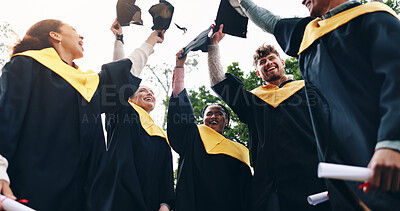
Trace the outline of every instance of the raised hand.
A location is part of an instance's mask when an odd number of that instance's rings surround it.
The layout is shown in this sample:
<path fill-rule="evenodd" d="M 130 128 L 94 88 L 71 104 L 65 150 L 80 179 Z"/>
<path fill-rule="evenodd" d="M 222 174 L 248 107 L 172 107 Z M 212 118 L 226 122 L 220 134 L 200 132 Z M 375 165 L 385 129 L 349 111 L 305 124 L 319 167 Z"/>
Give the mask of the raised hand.
<path fill-rule="evenodd" d="M 210 38 L 211 42 L 212 45 L 219 44 L 219 42 L 224 38 L 225 34 L 222 32 L 223 28 L 223 24 L 221 24 L 218 31 L 215 30 L 216 25 L 212 26 L 214 27 L 214 32 L 211 36 Z"/>
<path fill-rule="evenodd" d="M 181 56 L 184 50 L 183 48 L 177 53 L 176 54 L 176 66 L 179 67 L 184 67 L 184 64 L 186 60 L 187 56 L 183 57 L 184 58 L 179 59 Z"/>
<path fill-rule="evenodd" d="M 112 25 L 110 29 L 116 37 L 116 34 L 122 35 L 123 31 L 122 32 L 122 28 L 121 26 L 117 20 L 116 18 Z"/>

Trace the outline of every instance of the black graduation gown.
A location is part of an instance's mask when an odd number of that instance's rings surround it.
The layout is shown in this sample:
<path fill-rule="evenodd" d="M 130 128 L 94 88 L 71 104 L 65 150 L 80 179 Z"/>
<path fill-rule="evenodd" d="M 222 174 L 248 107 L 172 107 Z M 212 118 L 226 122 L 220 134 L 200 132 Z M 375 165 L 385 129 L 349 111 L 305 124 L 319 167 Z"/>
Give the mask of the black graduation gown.
<path fill-rule="evenodd" d="M 315 138 L 314 140 L 307 104 L 305 97 L 304 88 L 302 88 L 281 103 L 275 108 L 252 93 L 244 89 L 243 84 L 238 78 L 230 74 L 226 74 L 227 78 L 214 86 L 212 88 L 233 110 L 238 116 L 240 120 L 248 126 L 250 139 L 250 148 L 254 170 L 252 210 L 330 210 L 329 202 L 314 206 L 309 205 L 307 201 L 307 196 L 320 192 L 327 191 L 323 180 L 317 178 L 317 171 L 318 159 Z M 280 87 L 292 82 L 288 81 L 281 84 Z"/>
<path fill-rule="evenodd" d="M 197 126 L 194 122 L 194 115 L 192 106 L 185 90 L 183 90 L 177 98 L 171 97 L 169 102 L 167 132 L 172 148 L 180 155 L 176 191 L 175 211 L 249 211 L 249 206 L 251 183 L 251 172 L 249 166 L 237 159 L 224 154 L 207 154 Z"/>
<path fill-rule="evenodd" d="M 120 87 L 133 83 L 130 71 L 131 63 L 128 59 L 103 65 L 102 70 L 99 74 L 99 86 L 89 103 L 69 83 L 57 74 L 30 57 L 24 56 L 15 56 L 3 67 L 0 82 L 0 152 L 9 162 L 8 172 L 11 182 L 11 188 L 16 197 L 29 200 L 28 206 L 41 211 L 68 210 L 82 210 L 85 203 L 88 187 L 100 166 L 100 161 L 104 155 L 105 145 L 100 114 L 109 110 L 112 106 L 120 103 L 120 99 L 127 99 L 133 92 L 129 88 L 120 93 Z"/>
<path fill-rule="evenodd" d="M 320 146 L 321 161 L 366 167 L 374 152 L 375 146 L 378 142 L 386 140 L 400 140 L 400 99 L 398 94 L 400 89 L 400 21 L 392 15 L 386 12 L 374 12 L 359 16 L 314 41 L 312 45 L 299 55 L 299 68 L 308 86 L 307 92 L 308 98 L 313 98 L 315 103 L 310 109 L 318 142 Z M 329 190 L 330 200 L 335 210 L 360 210 L 359 204 L 354 203 L 353 193 L 365 203 L 371 210 L 392 210 L 396 207 L 400 207 L 400 193 L 392 193 L 375 191 L 365 194 L 358 188 L 359 182 L 344 182 L 337 180 L 328 180 L 327 185 Z M 296 56 L 304 33 L 305 27 L 312 18 L 283 19 L 277 23 L 274 34 L 279 43 L 286 53 L 292 56 Z"/>
<path fill-rule="evenodd" d="M 172 207 L 174 195 L 174 184 L 171 149 L 166 139 L 162 137 L 148 134 L 143 127 L 137 111 L 127 102 L 106 114 L 106 125 L 108 145 L 107 158 L 105 171 L 97 179 L 92 190 L 93 198 L 98 198 L 97 194 L 104 196 L 104 203 L 98 204 L 93 204 L 93 210 L 116 211 L 128 210 L 155 211 L 159 209 L 161 203 L 166 203 Z M 141 79 L 137 79 L 137 88 Z M 102 194 L 101 192 L 107 192 L 107 195 Z"/>

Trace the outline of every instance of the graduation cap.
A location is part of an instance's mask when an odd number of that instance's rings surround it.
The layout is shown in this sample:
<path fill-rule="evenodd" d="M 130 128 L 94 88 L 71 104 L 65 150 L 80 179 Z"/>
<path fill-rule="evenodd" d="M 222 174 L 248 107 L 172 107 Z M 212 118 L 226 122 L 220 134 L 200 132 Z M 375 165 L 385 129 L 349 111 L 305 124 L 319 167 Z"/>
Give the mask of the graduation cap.
<path fill-rule="evenodd" d="M 169 28 L 174 10 L 174 7 L 168 2 L 164 0 L 160 0 L 160 3 L 154 5 L 149 9 L 149 13 L 152 15 L 153 19 L 153 24 L 152 30 L 165 30 Z"/>
<path fill-rule="evenodd" d="M 239 5 L 237 0 L 221 0 L 218 11 L 216 21 L 216 29 L 218 29 L 221 23 L 222 24 L 224 25 L 223 29 L 223 33 L 239 37 L 246 38 L 247 31 L 248 19 L 245 15 L 240 8 L 240 5 Z"/>
<path fill-rule="evenodd" d="M 117 14 L 117 20 L 120 24 L 122 26 L 129 26 L 130 24 L 143 25 L 143 21 L 141 19 L 141 9 L 137 6 L 135 4 L 136 0 L 118 0 L 116 8 Z"/>
<path fill-rule="evenodd" d="M 208 46 L 210 43 L 210 39 L 208 36 L 208 35 L 212 28 L 212 26 L 211 25 L 208 29 L 202 32 L 193 40 L 184 48 L 180 58 L 179 56 L 178 60 L 184 57 L 191 51 L 195 51 L 200 50 L 203 52 L 207 52 L 208 50 Z"/>

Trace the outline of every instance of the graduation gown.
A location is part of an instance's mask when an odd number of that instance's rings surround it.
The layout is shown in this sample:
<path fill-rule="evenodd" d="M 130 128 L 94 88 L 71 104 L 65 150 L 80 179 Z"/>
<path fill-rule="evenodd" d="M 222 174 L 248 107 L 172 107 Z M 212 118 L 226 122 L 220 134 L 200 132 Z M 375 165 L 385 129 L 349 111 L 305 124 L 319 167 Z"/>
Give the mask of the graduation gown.
<path fill-rule="evenodd" d="M 398 94 L 400 89 L 400 35 L 400 21 L 393 15 L 381 9 L 388 6 L 376 2 L 363 5 L 357 4 L 345 11 L 325 20 L 318 25 L 316 21 L 312 26 L 328 26 L 332 24 L 338 26 L 324 31 L 316 28 L 306 31 L 308 37 L 304 36 L 306 26 L 313 19 L 305 18 L 283 19 L 277 23 L 274 34 L 282 48 L 288 55 L 295 56 L 299 53 L 299 68 L 308 85 L 307 94 L 309 99 L 314 99 L 314 105 L 310 105 L 310 109 L 321 157 L 321 161 L 366 167 L 372 157 L 376 144 L 382 141 L 400 140 L 400 99 Z M 400 193 L 394 193 L 375 191 L 365 194 L 357 187 L 362 183 L 349 181 L 327 180 L 329 196 L 335 210 L 361 210 L 357 200 L 361 199 L 371 210 L 392 210 L 396 207 L 400 207 Z M 359 9 L 357 15 L 341 23 L 341 18 L 347 18 L 353 9 Z M 380 11 L 372 12 L 370 7 L 378 7 Z M 323 35 L 318 38 L 317 34 Z"/>
<path fill-rule="evenodd" d="M 251 92 L 244 89 L 242 81 L 230 74 L 226 74 L 226 79 L 211 87 L 232 109 L 243 123 L 247 124 L 249 131 L 251 156 L 254 169 L 252 209 L 257 210 L 329 210 L 329 203 L 324 203 L 314 207 L 307 203 L 307 196 L 327 190 L 323 180 L 317 178 L 317 170 L 318 160 L 316 144 L 313 134 L 302 81 L 286 81 L 269 93 L 261 87 Z M 283 87 L 290 92 L 281 92 Z"/>
<path fill-rule="evenodd" d="M 180 156 L 178 170 L 178 176 L 176 188 L 176 196 L 175 211 L 249 211 L 249 205 L 251 182 L 251 172 L 249 166 L 242 161 L 229 155 L 218 152 L 209 152 L 217 154 L 207 154 L 205 147 L 207 140 L 202 140 L 198 127 L 194 122 L 194 113 L 185 88 L 175 99 L 172 95 L 169 102 L 167 133 L 172 147 Z M 231 141 L 218 134 L 227 144 Z M 242 144 L 241 147 L 245 148 Z M 235 142 L 234 144 L 240 144 Z"/>
<path fill-rule="evenodd" d="M 105 147 L 102 124 L 100 114 L 109 110 L 114 105 L 119 104 L 119 99 L 127 99 L 133 92 L 127 89 L 120 93 L 121 87 L 133 83 L 133 79 L 130 72 L 131 60 L 123 60 L 103 65 L 100 73 L 96 76 L 98 83 L 92 91 L 93 95 L 88 97 L 89 101 L 68 82 L 63 77 L 31 57 L 19 55 L 14 57 L 3 67 L 0 82 L 0 154 L 7 158 L 9 162 L 8 172 L 11 182 L 11 188 L 16 197 L 29 200 L 28 206 L 41 211 L 66 210 L 83 210 L 87 194 L 87 188 L 100 167 L 99 162 L 104 155 Z M 63 63 L 54 49 L 46 49 L 48 55 L 56 57 L 55 62 L 63 67 Z M 65 64 L 67 69 L 72 67 Z M 104 89 L 107 84 L 109 89 Z M 109 97 L 105 98 L 107 92 Z"/>
<path fill-rule="evenodd" d="M 161 203 L 166 203 L 172 207 L 174 195 L 174 184 L 171 149 L 168 143 L 166 133 L 156 126 L 148 113 L 139 106 L 127 102 L 106 114 L 106 124 L 108 147 L 105 171 L 96 179 L 92 192 L 92 198 L 98 198 L 103 196 L 104 203 L 98 204 L 92 204 L 92 210 L 116 211 L 125 210 L 155 211 L 159 209 Z M 140 80 L 138 78 L 136 87 L 139 86 Z M 108 193 L 105 196 L 102 192 Z"/>

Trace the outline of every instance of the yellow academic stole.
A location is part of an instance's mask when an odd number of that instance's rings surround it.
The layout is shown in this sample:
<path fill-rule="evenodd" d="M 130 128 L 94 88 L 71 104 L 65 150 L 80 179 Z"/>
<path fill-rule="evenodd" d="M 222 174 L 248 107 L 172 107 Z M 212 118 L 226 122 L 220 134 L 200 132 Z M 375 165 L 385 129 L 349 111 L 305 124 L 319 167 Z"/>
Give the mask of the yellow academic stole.
<path fill-rule="evenodd" d="M 94 94 L 97 89 L 99 82 L 99 78 L 98 74 L 90 70 L 84 73 L 80 68 L 76 69 L 62 61 L 55 49 L 51 47 L 40 50 L 31 50 L 16 54 L 12 57 L 21 55 L 30 57 L 34 59 L 57 74 L 70 84 L 74 88 L 76 89 L 87 102 L 90 102 Z"/>
<path fill-rule="evenodd" d="M 390 7 L 385 4 L 378 2 L 373 2 L 364 4 L 344 11 L 327 19 L 321 20 L 323 19 L 317 18 L 310 22 L 306 27 L 302 41 L 299 50 L 298 55 L 299 55 L 310 46 L 319 38 L 323 36 L 341 26 L 347 23 L 353 19 L 364 14 L 380 11 L 384 11 L 389 13 L 399 19 L 397 15 Z"/>
<path fill-rule="evenodd" d="M 246 147 L 239 143 L 234 142 L 226 138 L 211 128 L 205 125 L 198 125 L 198 130 L 207 154 L 223 154 L 228 155 L 241 161 L 250 167 L 249 151 Z"/>
<path fill-rule="evenodd" d="M 158 126 L 155 124 L 151 117 L 144 109 L 137 105 L 133 103 L 129 102 L 129 103 L 135 110 L 139 115 L 140 122 L 143 129 L 151 136 L 158 136 L 164 138 L 168 144 L 169 146 L 170 144 L 168 140 L 167 135 L 164 130 L 163 130 Z"/>
<path fill-rule="evenodd" d="M 298 80 L 300 81 L 294 81 L 287 83 L 282 87 L 279 87 L 275 85 L 271 84 L 263 85 L 256 88 L 251 91 L 251 93 L 255 95 L 262 100 L 275 108 L 277 107 L 284 101 L 290 97 L 301 89 L 305 86 L 305 84 L 303 80 Z"/>

